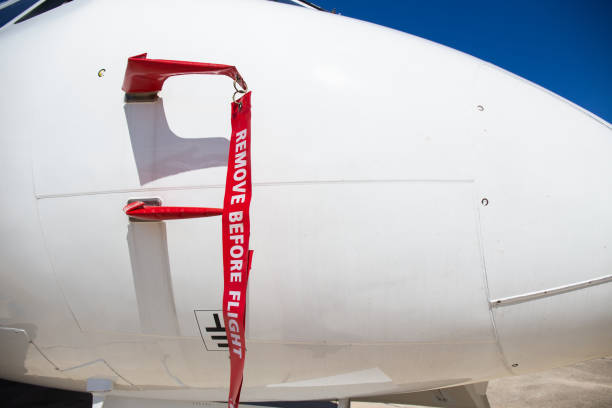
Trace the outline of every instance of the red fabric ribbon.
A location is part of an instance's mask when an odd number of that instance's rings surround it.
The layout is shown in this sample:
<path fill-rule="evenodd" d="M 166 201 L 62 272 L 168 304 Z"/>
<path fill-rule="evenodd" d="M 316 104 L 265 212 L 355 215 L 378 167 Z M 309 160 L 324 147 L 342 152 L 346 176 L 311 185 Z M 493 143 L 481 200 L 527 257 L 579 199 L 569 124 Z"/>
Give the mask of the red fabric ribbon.
<path fill-rule="evenodd" d="M 128 215 L 140 218 L 161 220 L 218 215 L 222 214 L 222 230 L 224 279 L 223 302 L 223 315 L 230 353 L 230 381 L 228 401 L 228 408 L 237 408 L 242 385 L 245 354 L 245 325 L 246 291 L 253 251 L 249 250 L 250 223 L 249 216 L 249 209 L 251 197 L 250 133 L 251 105 L 250 98 L 252 93 L 248 92 L 241 98 L 231 104 L 232 133 L 230 143 L 227 176 L 223 210 L 207 208 L 147 206 L 141 202 L 128 205 L 124 210 Z M 129 58 L 127 65 L 122 89 L 127 93 L 157 92 L 161 90 L 166 79 L 170 76 L 192 74 L 208 74 L 225 75 L 235 80 L 243 89 L 247 89 L 246 84 L 234 66 L 186 61 L 147 59 L 145 53 Z"/>
<path fill-rule="evenodd" d="M 250 128 L 251 110 L 251 93 L 249 92 L 231 105 L 231 116 L 232 132 L 229 149 L 228 166 L 222 220 L 223 257 L 224 271 L 223 315 L 229 347 L 231 372 L 228 404 L 228 408 L 237 408 L 241 391 L 246 350 L 245 345 L 245 327 L 246 293 L 252 254 L 249 250 L 250 225 L 249 210 L 252 192 L 251 183 L 251 160 L 250 155 L 251 141 Z"/>

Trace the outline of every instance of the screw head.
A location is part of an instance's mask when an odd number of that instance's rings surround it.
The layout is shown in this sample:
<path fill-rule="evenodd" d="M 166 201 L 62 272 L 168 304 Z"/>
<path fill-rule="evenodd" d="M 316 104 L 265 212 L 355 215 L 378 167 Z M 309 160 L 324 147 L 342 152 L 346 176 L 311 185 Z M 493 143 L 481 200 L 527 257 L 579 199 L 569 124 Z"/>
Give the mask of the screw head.
<path fill-rule="evenodd" d="M 483 206 L 487 206 L 489 204 L 489 200 L 487 198 L 483 198 L 481 201 L 481 203 Z"/>

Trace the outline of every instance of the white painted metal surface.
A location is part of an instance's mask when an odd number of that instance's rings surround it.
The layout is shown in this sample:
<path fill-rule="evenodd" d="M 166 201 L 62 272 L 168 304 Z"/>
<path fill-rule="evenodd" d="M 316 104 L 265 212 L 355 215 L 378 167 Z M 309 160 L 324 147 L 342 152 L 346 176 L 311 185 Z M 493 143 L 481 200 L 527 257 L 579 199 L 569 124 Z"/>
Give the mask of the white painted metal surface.
<path fill-rule="evenodd" d="M 229 368 L 226 352 L 206 350 L 194 311 L 220 309 L 222 280 L 220 222 L 214 219 L 172 221 L 164 224 L 131 224 L 121 210 L 128 199 L 160 197 L 165 205 L 222 206 L 231 83 L 225 78 L 190 76 L 169 79 L 156 103 L 125 104 L 121 88 L 127 57 L 146 51 L 151 57 L 236 64 L 253 90 L 253 170 L 252 245 L 256 252 L 250 280 L 247 326 L 248 352 L 243 400 L 326 399 L 417 391 L 477 382 L 516 373 L 538 370 L 612 353 L 612 294 L 609 282 L 492 309 L 491 300 L 524 296 L 608 276 L 612 265 L 612 160 L 612 133 L 610 125 L 551 93 L 486 63 L 431 42 L 374 25 L 318 11 L 257 0 L 214 1 L 184 0 L 170 8 L 164 1 L 81 1 L 63 6 L 0 32 L 1 135 L 0 258 L 0 378 L 85 391 L 88 378 L 108 378 L 115 384 L 109 395 L 195 401 L 224 400 Z M 12 329 L 23 330 L 22 338 L 8 340 Z"/>

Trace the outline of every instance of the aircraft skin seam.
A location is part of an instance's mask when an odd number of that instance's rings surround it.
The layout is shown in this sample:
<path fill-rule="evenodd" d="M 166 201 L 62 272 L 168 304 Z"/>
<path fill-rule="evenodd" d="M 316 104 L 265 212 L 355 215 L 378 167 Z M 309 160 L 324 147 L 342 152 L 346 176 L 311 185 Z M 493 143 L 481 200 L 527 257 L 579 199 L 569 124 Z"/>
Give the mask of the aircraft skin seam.
<path fill-rule="evenodd" d="M 90 361 L 74 366 L 63 369 L 60 369 L 61 372 L 65 372 L 81 368 L 95 364 L 100 362 L 106 365 L 112 372 L 131 386 L 134 387 L 135 385 L 130 381 L 116 371 L 105 359 L 101 358 L 98 359 Z"/>
<path fill-rule="evenodd" d="M 362 343 L 340 342 L 310 342 L 302 341 L 280 340 L 273 340 L 255 339 L 249 338 L 246 343 L 257 344 L 273 344 L 294 345 L 317 346 L 336 346 L 357 347 L 380 346 L 386 346 L 397 347 L 417 345 L 454 345 L 487 344 L 493 344 L 497 342 L 494 340 L 475 340 L 453 341 L 419 341 L 391 342 L 374 342 Z"/>
<path fill-rule="evenodd" d="M 31 340 L 29 340 L 30 343 L 40 353 L 56 370 L 60 370 L 61 371 L 59 367 L 42 351 L 40 347 L 39 347 Z M 26 335 L 27 337 L 27 332 Z M 29 339 L 29 335 L 28 338 Z"/>
<path fill-rule="evenodd" d="M 315 180 L 268 182 L 252 182 L 253 186 L 263 186 L 304 185 L 339 184 L 366 183 L 473 183 L 474 179 L 393 179 L 351 180 L 339 179 L 337 180 Z M 128 189 L 106 190 L 84 192 L 64 193 L 36 194 L 35 197 L 39 200 L 53 198 L 63 198 L 94 195 L 134 193 L 191 190 L 225 188 L 225 184 L 212 184 L 210 185 L 200 185 L 176 187 L 155 187 L 135 189 Z"/>
<path fill-rule="evenodd" d="M 482 226 L 480 214 L 480 209 L 476 207 L 476 218 L 477 226 L 478 242 L 482 265 L 482 272 L 485 300 L 488 302 L 491 297 L 489 288 L 487 272 L 486 259 L 484 251 Z M 506 357 L 500 339 L 498 332 L 492 307 L 491 307 L 490 303 L 488 303 L 489 315 L 493 334 L 498 352 L 504 368 L 512 375 L 515 373 L 511 370 L 511 366 Z"/>
<path fill-rule="evenodd" d="M 493 310 L 489 302 L 491 295 L 488 279 L 488 274 L 485 250 L 483 226 L 481 211 L 483 211 L 482 207 L 476 205 L 475 208 L 479 249 L 480 253 L 482 269 L 482 276 L 485 300 L 488 309 L 492 333 L 495 340 L 496 349 L 502 364 L 508 374 L 514 375 L 511 365 L 507 358 L 502 345 Z M 473 97 L 478 99 L 483 97 L 482 78 L 484 68 L 488 65 L 480 63 L 475 70 Z M 477 135 L 482 134 L 482 123 L 478 120 L 473 120 L 470 124 L 470 129 L 474 134 L 474 154 L 478 157 L 477 140 Z M 482 185 L 482 181 L 479 180 L 476 184 L 478 188 L 473 189 L 473 202 L 477 203 L 481 201 L 480 196 L 485 197 L 486 187 Z"/>
<path fill-rule="evenodd" d="M 0 330 L 5 330 L 14 332 L 18 332 L 24 334 L 26 338 L 28 343 L 32 345 L 41 355 L 42 357 L 54 367 L 54 369 L 60 371 L 60 369 L 53 361 L 49 359 L 46 355 L 33 341 L 30 337 L 26 330 L 22 329 L 9 327 L 3 327 L 5 326 L 1 327 L 0 326 Z"/>
<path fill-rule="evenodd" d="M 58 277 L 54 263 L 51 256 L 46 235 L 43 227 L 43 223 L 40 214 L 39 204 L 36 199 L 36 195 L 34 194 L 35 199 L 34 206 L 36 213 L 36 222 L 37 222 L 41 237 L 45 255 L 54 280 L 65 304 L 77 327 L 80 332 L 83 332 L 82 328 L 69 302 Z M 36 191 L 34 168 L 32 157 L 30 154 L 30 164 L 31 180 L 32 192 Z"/>
<path fill-rule="evenodd" d="M 42 350 L 30 337 L 26 330 L 17 328 L 5 327 L 0 327 L 0 330 L 6 330 L 15 332 L 19 332 L 24 334 L 29 344 L 30 344 L 42 355 L 44 359 L 52 365 L 56 370 L 61 372 L 65 372 L 77 369 L 95 364 L 100 362 L 106 365 L 112 372 L 131 386 L 133 387 L 135 385 L 120 374 L 102 358 L 91 361 L 74 366 L 62 369 L 51 360 Z"/>
<path fill-rule="evenodd" d="M 167 362 L 169 355 L 165 354 L 162 360 L 162 363 L 166 372 L 168 376 L 174 380 L 177 384 L 183 387 L 187 386 L 181 381 L 179 377 L 175 376 L 170 370 L 167 364 Z"/>

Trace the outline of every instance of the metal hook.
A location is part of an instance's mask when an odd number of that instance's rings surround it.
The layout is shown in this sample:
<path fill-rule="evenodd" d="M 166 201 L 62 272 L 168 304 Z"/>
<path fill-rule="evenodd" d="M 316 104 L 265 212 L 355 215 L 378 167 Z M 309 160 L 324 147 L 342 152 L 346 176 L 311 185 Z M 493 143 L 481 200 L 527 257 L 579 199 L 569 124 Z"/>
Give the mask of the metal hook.
<path fill-rule="evenodd" d="M 241 85 L 239 90 L 238 85 L 238 79 L 242 79 L 238 75 L 234 80 L 233 84 L 235 91 L 232 97 L 233 102 L 236 103 L 236 95 L 239 94 L 245 94 L 248 90 L 248 85 L 243 81 L 244 85 L 245 84 L 246 88 L 243 89 Z M 239 109 L 241 110 L 242 108 L 242 102 L 238 102 Z"/>
<path fill-rule="evenodd" d="M 235 91 L 232 97 L 233 102 L 236 103 L 236 95 L 240 93 L 241 94 L 245 93 L 245 91 Z M 242 108 L 242 102 L 240 101 L 238 102 L 239 110 L 243 109 Z"/>
<path fill-rule="evenodd" d="M 244 80 L 239 76 L 237 76 L 234 80 L 233 85 L 236 92 L 242 93 L 246 93 L 248 90 L 248 86 Z M 240 79 L 241 79 L 245 86 L 245 88 L 242 87 L 242 85 L 240 85 L 241 90 L 240 88 L 239 90 L 237 86 L 239 78 Z"/>
<path fill-rule="evenodd" d="M 234 92 L 233 96 L 232 97 L 233 102 L 236 102 L 236 95 L 239 94 L 243 94 L 247 92 L 240 90 L 242 91 L 238 91 Z"/>

